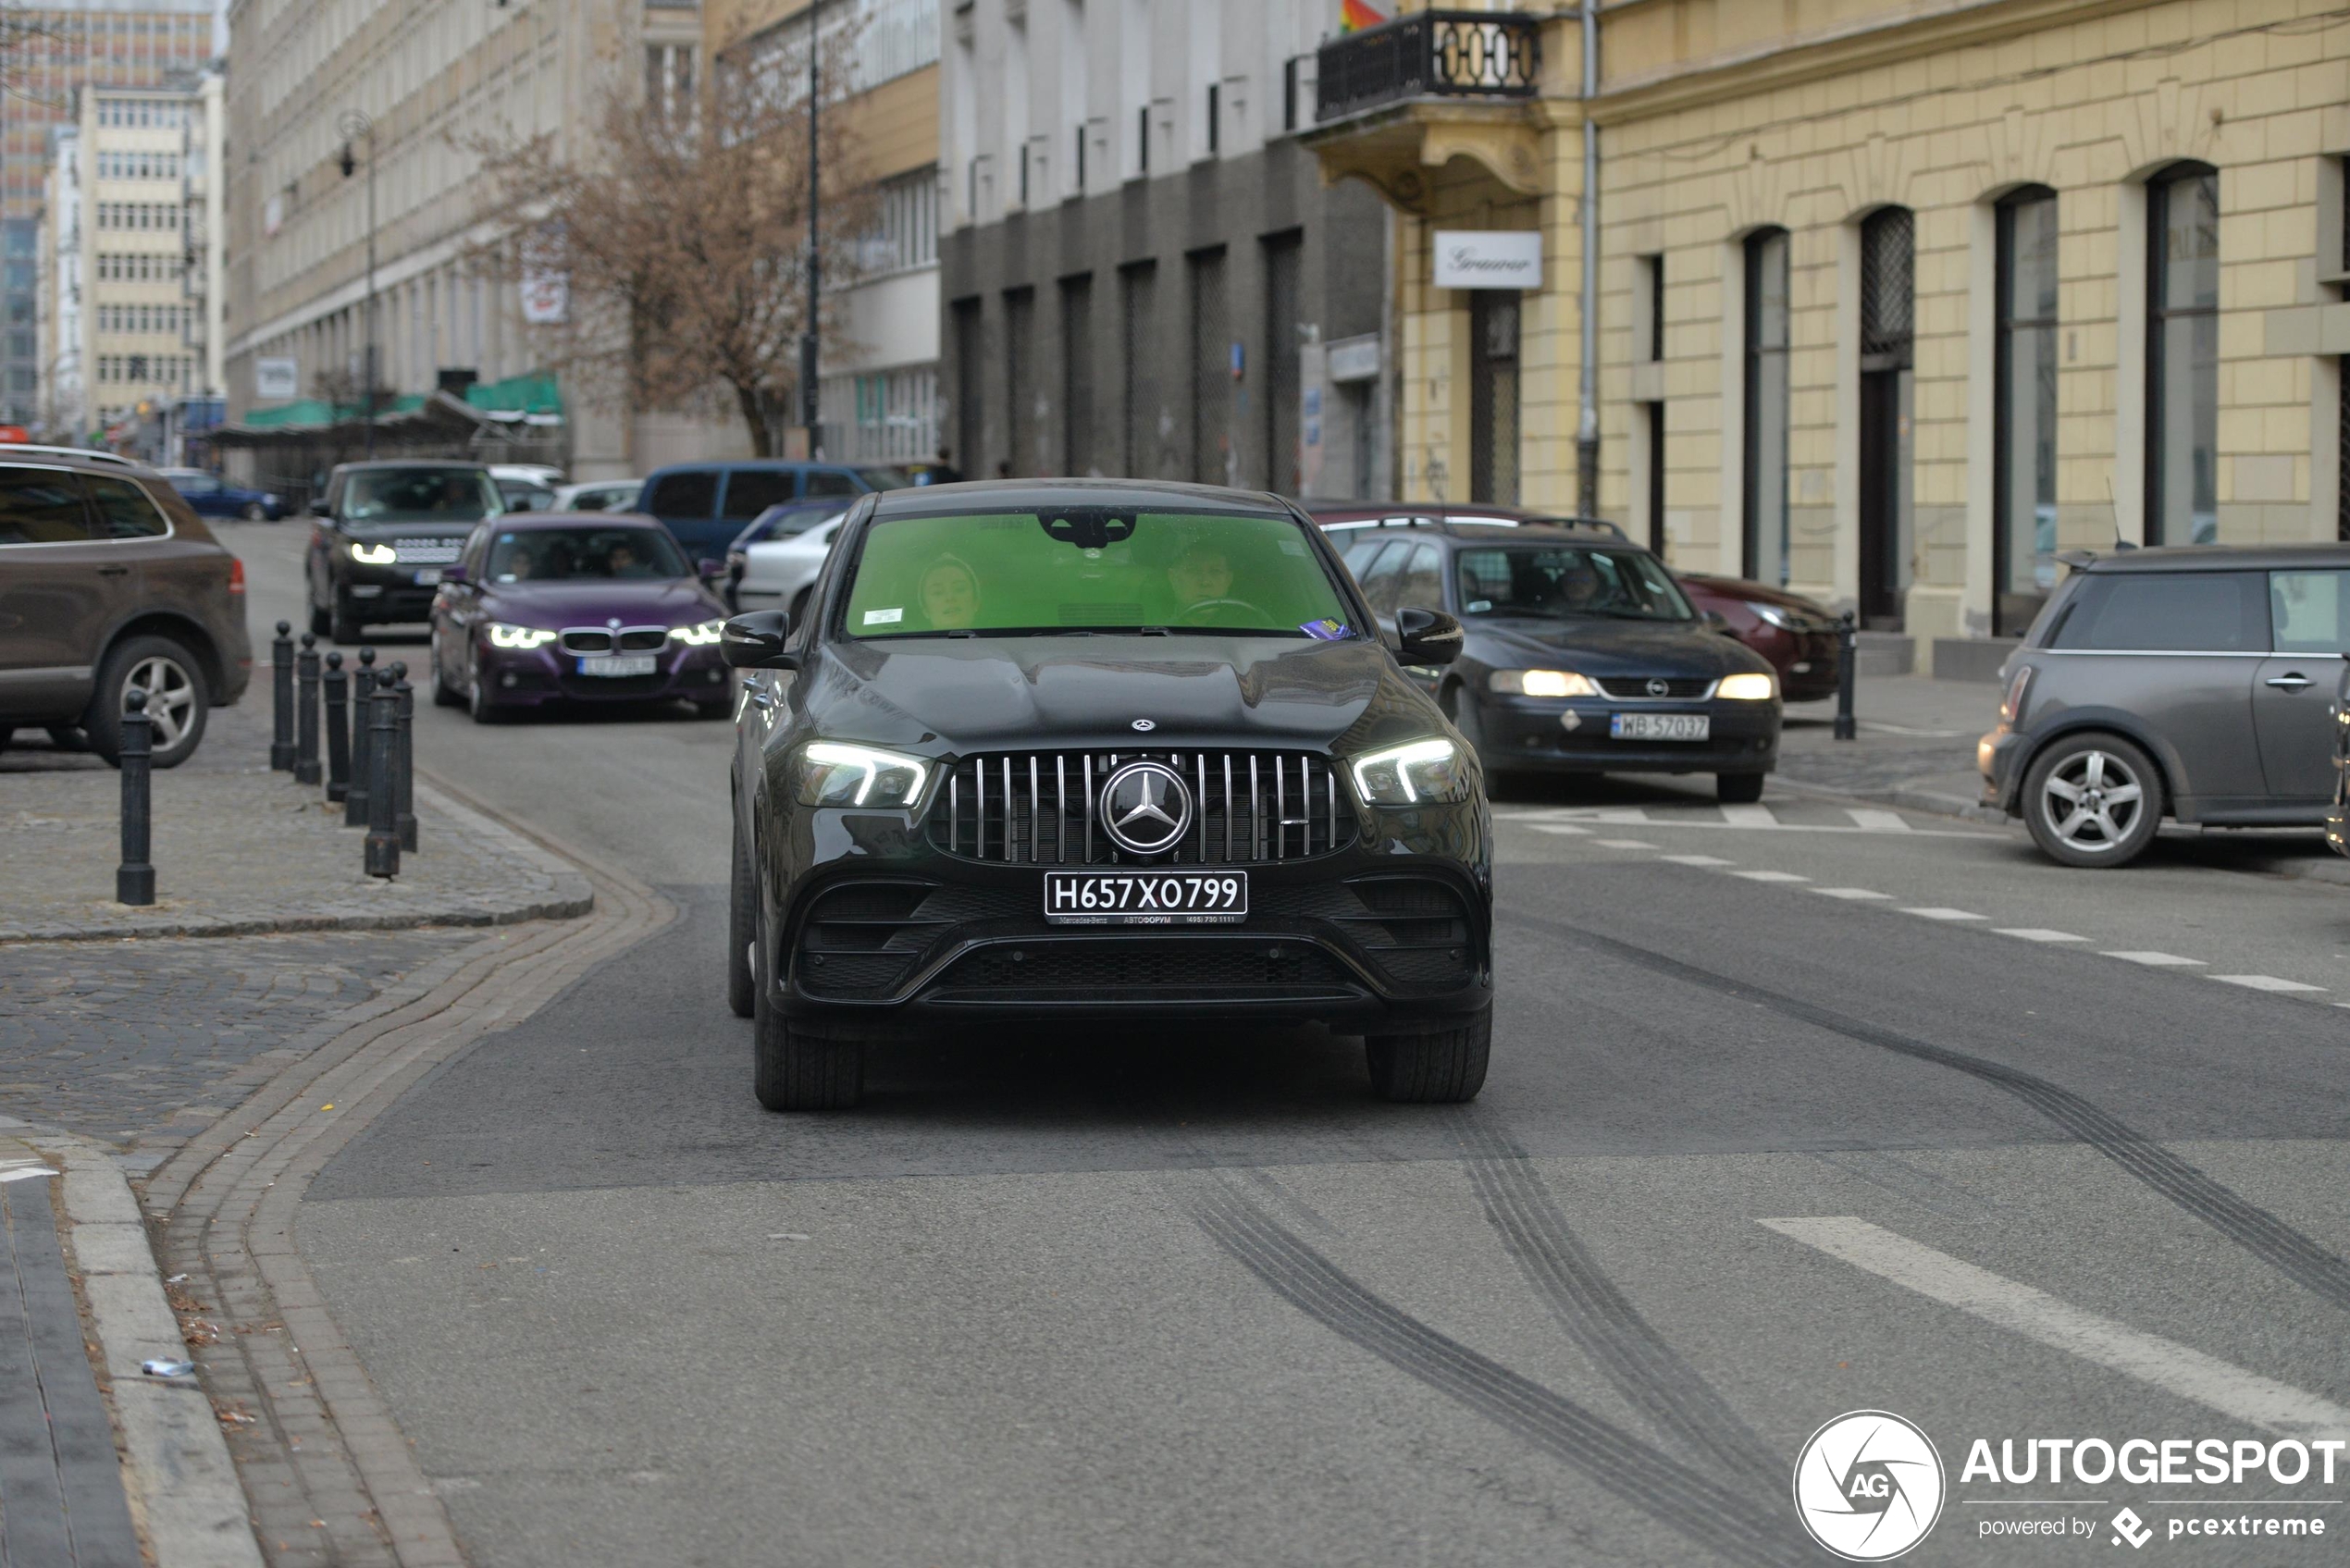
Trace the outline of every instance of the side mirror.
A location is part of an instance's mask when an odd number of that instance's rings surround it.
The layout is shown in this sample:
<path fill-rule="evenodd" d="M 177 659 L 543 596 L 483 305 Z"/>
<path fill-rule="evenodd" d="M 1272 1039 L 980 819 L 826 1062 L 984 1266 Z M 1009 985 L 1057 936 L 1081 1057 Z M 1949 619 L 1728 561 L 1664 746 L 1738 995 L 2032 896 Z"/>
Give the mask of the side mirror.
<path fill-rule="evenodd" d="M 1718 611 L 1709 610 L 1701 612 L 1701 618 L 1709 630 L 1727 636 L 1736 636 L 1735 632 L 1725 616 Z"/>
<path fill-rule="evenodd" d="M 797 669 L 798 657 L 785 650 L 791 625 L 788 611 L 771 610 L 751 611 L 727 620 L 722 632 L 721 653 L 724 664 L 738 669 Z"/>
<path fill-rule="evenodd" d="M 453 563 L 443 568 L 440 576 L 441 584 L 464 584 L 468 579 L 467 569 L 461 563 Z"/>
<path fill-rule="evenodd" d="M 698 575 L 706 582 L 724 574 L 727 569 L 725 562 L 720 560 L 709 558 L 701 558 L 697 562 Z"/>
<path fill-rule="evenodd" d="M 1464 633 L 1460 622 L 1446 612 L 1424 609 L 1407 608 L 1398 610 L 1395 622 L 1399 643 L 1398 661 L 1407 665 L 1444 665 L 1453 662 L 1463 649 Z"/>

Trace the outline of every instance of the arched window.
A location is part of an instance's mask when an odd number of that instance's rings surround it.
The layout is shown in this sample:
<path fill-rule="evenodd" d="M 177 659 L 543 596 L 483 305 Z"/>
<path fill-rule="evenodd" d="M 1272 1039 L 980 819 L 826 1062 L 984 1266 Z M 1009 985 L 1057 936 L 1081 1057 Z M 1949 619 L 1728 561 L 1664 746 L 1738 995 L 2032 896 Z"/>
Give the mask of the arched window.
<path fill-rule="evenodd" d="M 1902 629 L 1911 555 L 1911 442 L 1914 386 L 1915 216 L 1908 207 L 1884 207 L 1870 215 L 1861 227 L 1859 444 L 1859 610 L 1863 626 L 1891 630 Z"/>
<path fill-rule="evenodd" d="M 1744 410 L 1742 497 L 1742 574 L 1776 585 L 1787 581 L 1788 544 L 1788 463 L 1789 236 L 1784 228 L 1768 228 L 1749 236 L 1744 244 Z"/>
<path fill-rule="evenodd" d="M 2216 539 L 2217 390 L 2219 265 L 2219 175 L 2210 166 L 2184 161 L 2166 167 L 2148 180 L 2147 368 L 2146 537 L 2149 544 L 2210 543 Z"/>
<path fill-rule="evenodd" d="M 1994 431 L 1994 635 L 2011 637 L 2025 632 L 2056 579 L 2056 503 L 2058 260 L 2057 198 L 2051 190 L 2035 185 L 2010 194 L 1997 207 L 1997 319 Z"/>

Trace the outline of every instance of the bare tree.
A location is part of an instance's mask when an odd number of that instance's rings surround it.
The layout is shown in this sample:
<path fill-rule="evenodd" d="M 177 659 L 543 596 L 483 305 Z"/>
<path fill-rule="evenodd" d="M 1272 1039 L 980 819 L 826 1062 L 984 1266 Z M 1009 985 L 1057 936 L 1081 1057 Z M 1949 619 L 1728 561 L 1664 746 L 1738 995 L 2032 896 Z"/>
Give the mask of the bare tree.
<path fill-rule="evenodd" d="M 471 142 L 493 194 L 488 214 L 510 238 L 477 257 L 504 278 L 561 276 L 568 284 L 568 319 L 550 332 L 549 362 L 572 370 L 582 392 L 624 390 L 636 407 L 734 406 L 760 456 L 773 456 L 798 382 L 798 341 L 806 325 L 810 162 L 812 151 L 822 173 L 819 258 L 827 292 L 822 327 L 833 342 L 842 327 L 831 284 L 848 279 L 877 206 L 838 105 L 852 36 L 843 31 L 822 42 L 819 133 L 810 149 L 806 41 L 728 50 L 696 98 L 685 103 L 609 88 L 585 142 L 594 158 L 566 159 L 552 136 Z"/>

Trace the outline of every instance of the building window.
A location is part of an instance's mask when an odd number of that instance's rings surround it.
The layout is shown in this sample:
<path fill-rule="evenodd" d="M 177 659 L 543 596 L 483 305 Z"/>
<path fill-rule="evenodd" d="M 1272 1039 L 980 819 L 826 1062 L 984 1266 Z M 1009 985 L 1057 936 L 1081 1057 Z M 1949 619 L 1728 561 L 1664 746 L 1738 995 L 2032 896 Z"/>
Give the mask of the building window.
<path fill-rule="evenodd" d="M 1040 435 L 1035 413 L 1036 390 L 1034 377 L 1034 289 L 1024 287 L 1004 292 L 1005 329 L 1004 353 L 1009 443 L 1008 475 L 1026 476 L 1044 473 Z"/>
<path fill-rule="evenodd" d="M 662 121 L 676 122 L 689 116 L 694 103 L 696 50 L 691 44 L 665 43 L 646 46 L 646 99 L 649 108 Z"/>
<path fill-rule="evenodd" d="M 1519 500 L 1520 372 L 1519 365 L 1521 295 L 1511 289 L 1470 290 L 1470 500 L 1513 506 Z"/>
<path fill-rule="evenodd" d="M 1231 339 L 1226 284 L 1226 253 L 1221 247 L 1192 253 L 1188 258 L 1191 311 L 1193 385 L 1192 412 L 1193 479 L 1196 482 L 1229 486 L 1237 484 L 1237 457 L 1232 425 L 1238 348 Z"/>
<path fill-rule="evenodd" d="M 1097 473 L 1094 455 L 1095 409 L 1092 378 L 1095 340 L 1092 329 L 1092 278 L 1089 273 L 1062 279 L 1060 286 L 1060 345 L 1062 364 L 1063 451 L 1062 472 L 1075 476 Z"/>
<path fill-rule="evenodd" d="M 1206 150 L 1209 155 L 1216 155 L 1220 150 L 1220 83 L 1209 83 L 1206 90 Z"/>
<path fill-rule="evenodd" d="M 1302 315 L 1303 232 L 1293 230 L 1264 240 L 1265 290 L 1264 412 L 1267 449 L 1267 488 L 1287 494 L 1296 494 L 1301 488 L 1303 374 L 1299 325 Z"/>
<path fill-rule="evenodd" d="M 1994 434 L 1994 636 L 2018 636 L 2028 627 L 2056 581 L 2056 510 L 2058 233 L 2056 195 L 2045 187 L 2033 187 L 2005 198 L 1997 207 L 1997 317 Z"/>
<path fill-rule="evenodd" d="M 1645 360 L 1651 363 L 1661 362 L 1664 356 L 1664 258 L 1661 253 L 1639 257 L 1640 288 L 1638 301 L 1639 338 Z"/>
<path fill-rule="evenodd" d="M 1906 207 L 1884 207 L 1870 215 L 1861 226 L 1858 451 L 1858 609 L 1862 625 L 1874 629 L 1902 630 L 1911 549 L 1911 439 L 1914 390 L 1914 214 Z M 1791 563 L 1783 556 L 1780 563 L 1784 583 Z"/>
<path fill-rule="evenodd" d="M 1749 236 L 1744 246 L 1744 412 L 1742 476 L 1742 574 L 1759 581 L 1785 583 L 1787 573 L 1788 344 L 1789 239 L 1787 230 L 1772 228 Z"/>
<path fill-rule="evenodd" d="M 2218 300 L 2219 292 L 2219 173 L 2208 165 L 2183 162 L 2159 172 L 2148 184 L 2148 315 L 2146 543 L 2204 544 L 2216 541 Z"/>
<path fill-rule="evenodd" d="M 878 207 L 875 231 L 864 241 L 860 259 L 865 273 L 875 274 L 929 265 L 937 261 L 938 177 L 934 167 L 883 182 L 877 189 Z"/>
<path fill-rule="evenodd" d="M 1647 426 L 1648 545 L 1661 558 L 1667 556 L 1667 538 L 1665 525 L 1666 497 L 1666 405 L 1662 400 L 1643 404 Z"/>
<path fill-rule="evenodd" d="M 1123 379 L 1124 451 L 1122 474 L 1133 477 L 1160 477 L 1158 359 L 1155 352 L 1156 265 L 1147 262 L 1120 268 L 1120 363 Z"/>

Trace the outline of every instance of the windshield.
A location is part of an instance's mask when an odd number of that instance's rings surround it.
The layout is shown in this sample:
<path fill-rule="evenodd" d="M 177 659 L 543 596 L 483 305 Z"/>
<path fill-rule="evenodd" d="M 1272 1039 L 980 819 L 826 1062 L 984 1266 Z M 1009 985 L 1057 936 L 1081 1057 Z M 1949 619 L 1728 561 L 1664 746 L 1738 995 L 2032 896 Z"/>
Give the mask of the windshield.
<path fill-rule="evenodd" d="M 488 560 L 488 579 L 494 583 L 628 579 L 649 580 L 681 578 L 691 574 L 678 547 L 665 530 L 639 527 L 524 528 L 499 533 L 493 539 Z"/>
<path fill-rule="evenodd" d="M 346 520 L 364 523 L 427 522 L 471 522 L 501 514 L 504 509 L 490 477 L 480 468 L 455 466 L 359 470 L 349 475 L 340 500 L 340 513 Z"/>
<path fill-rule="evenodd" d="M 1694 613 L 1660 561 L 1640 551 L 1549 545 L 1463 548 L 1455 556 L 1460 603 L 1465 616 L 1579 616 L 1688 622 Z"/>
<path fill-rule="evenodd" d="M 1034 512 L 897 518 L 877 522 L 865 536 L 847 601 L 847 629 L 858 637 L 1145 630 L 1234 632 L 1330 639 L 1350 636 L 1345 602 L 1295 520 L 1270 514 L 1190 514 L 1082 507 L 1046 517 Z"/>
<path fill-rule="evenodd" d="M 860 465 L 856 471 L 861 479 L 874 489 L 879 490 L 910 488 L 919 483 L 913 474 L 907 468 L 896 465 Z"/>

